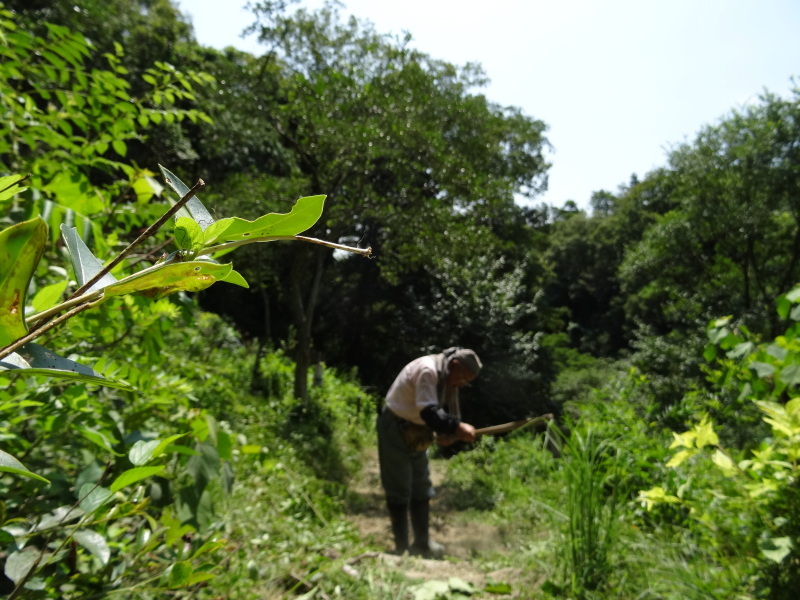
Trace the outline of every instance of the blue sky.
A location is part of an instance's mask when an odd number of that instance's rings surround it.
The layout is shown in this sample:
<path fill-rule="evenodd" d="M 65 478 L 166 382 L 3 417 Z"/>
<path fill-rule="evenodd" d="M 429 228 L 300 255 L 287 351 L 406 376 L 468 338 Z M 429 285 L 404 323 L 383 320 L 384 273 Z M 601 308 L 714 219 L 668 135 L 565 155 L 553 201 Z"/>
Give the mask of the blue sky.
<path fill-rule="evenodd" d="M 790 95 L 792 75 L 800 77 L 800 3 L 796 0 L 496 0 L 473 3 L 453 0 L 345 0 L 343 12 L 373 22 L 380 33 L 410 32 L 418 49 L 458 65 L 476 61 L 482 65 L 492 83 L 480 91 L 496 104 L 516 106 L 548 125 L 547 137 L 552 145 L 549 190 L 534 201 L 561 207 L 569 199 L 586 209 L 592 192 L 601 189 L 614 191 L 635 173 L 641 178 L 652 169 L 666 164 L 667 151 L 679 143 L 691 141 L 704 125 L 713 125 L 733 110 L 755 102 L 765 89 L 783 96 Z M 239 34 L 253 19 L 244 8 L 245 0 L 177 0 L 178 6 L 192 20 L 199 43 L 219 48 L 231 45 L 258 55 L 262 50 L 253 38 L 242 39 Z M 322 0 L 303 0 L 298 6 L 318 8 Z"/>

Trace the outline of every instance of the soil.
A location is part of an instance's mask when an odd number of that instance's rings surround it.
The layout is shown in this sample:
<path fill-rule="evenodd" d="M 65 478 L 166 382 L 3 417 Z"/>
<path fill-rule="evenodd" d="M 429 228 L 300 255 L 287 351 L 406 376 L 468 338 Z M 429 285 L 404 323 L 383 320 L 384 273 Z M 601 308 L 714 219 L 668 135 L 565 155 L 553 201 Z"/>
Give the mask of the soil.
<path fill-rule="evenodd" d="M 380 485 L 377 452 L 372 448 L 363 459 L 364 468 L 357 480 L 351 485 L 351 501 L 347 519 L 358 529 L 365 541 L 379 551 L 370 555 L 386 567 L 403 573 L 407 578 L 420 582 L 433 580 L 442 581 L 455 577 L 473 585 L 480 591 L 490 582 L 511 582 L 519 579 L 521 574 L 516 569 L 506 568 L 487 572 L 480 559 L 507 553 L 500 530 L 489 524 L 471 521 L 467 523 L 464 515 L 449 509 L 440 499 L 434 498 L 431 505 L 431 538 L 445 546 L 447 555 L 441 560 L 430 560 L 406 555 L 398 556 L 392 553 L 393 541 L 383 493 Z M 434 488 L 440 487 L 446 470 L 446 460 L 430 460 L 431 476 Z M 509 595 L 491 594 L 492 599 L 517 598 L 517 594 Z"/>

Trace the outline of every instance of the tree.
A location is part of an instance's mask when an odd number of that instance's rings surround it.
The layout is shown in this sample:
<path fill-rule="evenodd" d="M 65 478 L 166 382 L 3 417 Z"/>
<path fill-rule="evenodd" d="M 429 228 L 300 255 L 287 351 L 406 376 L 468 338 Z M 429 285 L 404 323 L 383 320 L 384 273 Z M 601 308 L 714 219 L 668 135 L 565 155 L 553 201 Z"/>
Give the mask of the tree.
<path fill-rule="evenodd" d="M 734 113 L 718 125 L 704 129 L 693 144 L 680 147 L 670 155 L 671 198 L 676 208 L 662 216 L 648 230 L 642 242 L 628 253 L 621 272 L 626 291 L 631 297 L 631 306 L 648 306 L 651 314 L 646 320 L 652 323 L 657 319 L 661 331 L 695 329 L 717 314 L 740 313 L 757 330 L 770 323 L 762 332 L 773 334 L 776 322 L 769 309 L 772 299 L 787 289 L 799 276 L 800 242 L 800 183 L 795 165 L 800 157 L 797 140 L 800 135 L 800 91 L 795 90 L 792 98 L 783 99 L 767 94 L 755 105 Z"/>
<path fill-rule="evenodd" d="M 465 222 L 491 220 L 494 213 L 513 203 L 515 191 L 533 195 L 545 185 L 544 124 L 521 114 L 518 110 L 500 108 L 469 91 L 485 82 L 482 74 L 474 65 L 459 69 L 408 48 L 409 38 L 399 40 L 376 34 L 372 28 L 352 18 L 344 23 L 330 6 L 314 14 L 301 10 L 288 16 L 276 10 L 271 2 L 255 5 L 259 21 L 255 28 L 271 51 L 263 60 L 276 60 L 287 68 L 280 106 L 270 115 L 271 123 L 295 157 L 298 178 L 306 181 L 307 190 L 325 190 L 331 205 L 323 226 L 332 238 L 363 240 L 373 247 L 378 257 L 374 267 L 390 282 L 434 260 L 451 255 L 453 235 Z M 296 394 L 305 397 L 306 375 L 311 358 L 313 327 L 325 274 L 335 264 L 333 256 L 311 248 L 293 257 L 291 309 L 296 330 Z M 336 297 L 336 289 L 327 288 L 324 295 Z M 487 246 L 474 247 L 476 254 Z"/>

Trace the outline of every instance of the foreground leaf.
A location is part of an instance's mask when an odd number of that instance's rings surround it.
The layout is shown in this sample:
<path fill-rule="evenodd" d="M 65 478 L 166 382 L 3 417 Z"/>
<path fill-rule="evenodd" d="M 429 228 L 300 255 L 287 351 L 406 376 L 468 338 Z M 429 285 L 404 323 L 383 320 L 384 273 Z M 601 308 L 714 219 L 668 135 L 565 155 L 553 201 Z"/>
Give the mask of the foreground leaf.
<path fill-rule="evenodd" d="M 197 223 L 203 231 L 215 222 L 212 216 L 196 195 L 185 204 L 185 208 L 193 220 Z M 182 198 L 190 191 L 190 188 L 183 183 L 180 179 L 164 167 L 159 165 L 160 168 L 167 184 Z"/>
<path fill-rule="evenodd" d="M 165 469 L 165 465 L 159 465 L 161 466 L 145 467 L 136 467 L 123 472 L 111 485 L 109 489 L 112 493 L 120 490 L 127 486 L 157 474 Z"/>
<path fill-rule="evenodd" d="M 270 213 L 252 221 L 234 217 L 219 220 L 205 231 L 205 244 L 221 243 L 246 240 L 261 241 L 265 238 L 274 237 L 293 236 L 305 231 L 314 225 L 321 217 L 326 196 L 322 195 L 299 198 L 289 213 Z"/>
<path fill-rule="evenodd" d="M 28 188 L 19 186 L 19 182 L 26 178 L 25 176 L 19 175 L 11 175 L 0 177 L 0 206 L 11 199 L 17 194 L 26 190 Z"/>
<path fill-rule="evenodd" d="M 69 227 L 62 224 L 61 229 L 63 237 L 69 251 L 78 286 L 82 286 L 88 281 L 92 279 L 96 274 L 102 270 L 103 265 L 87 247 L 78 233 L 76 227 Z M 92 285 L 89 291 L 94 291 L 102 289 L 109 285 L 114 284 L 117 280 L 110 274 L 106 273 L 99 281 Z"/>
<path fill-rule="evenodd" d="M 0 450 L 0 472 L 6 472 L 36 479 L 45 483 L 49 483 L 49 480 L 30 471 L 19 461 L 13 456 L 2 450 Z"/>
<path fill-rule="evenodd" d="M 139 292 L 151 297 L 162 297 L 179 291 L 195 292 L 205 289 L 217 281 L 221 281 L 227 278 L 233 270 L 231 264 L 218 264 L 206 261 L 191 261 L 169 264 L 162 263 L 131 276 L 105 288 L 104 293 L 105 297 L 110 297 Z"/>
<path fill-rule="evenodd" d="M 27 334 L 28 330 L 24 319 L 24 310 L 29 282 L 42 256 L 47 240 L 47 225 L 40 217 L 7 228 L 0 232 L 0 285 L 0 347 L 6 346 Z"/>
<path fill-rule="evenodd" d="M 0 372 L 5 371 L 24 376 L 37 375 L 66 380 L 74 380 L 114 388 L 128 390 L 135 389 L 126 382 L 104 377 L 89 367 L 63 357 L 35 343 L 28 343 L 20 349 L 18 353 L 13 353 L 0 361 Z"/>
<path fill-rule="evenodd" d="M 4 571 L 6 576 L 15 583 L 23 580 L 34 567 L 40 557 L 40 552 L 34 548 L 30 548 L 25 550 L 11 554 L 7 557 Z"/>
<path fill-rule="evenodd" d="M 104 537 L 95 531 L 89 530 L 79 530 L 74 532 L 73 537 L 78 543 L 99 559 L 103 565 L 108 564 L 110 557 L 110 549 Z"/>
<path fill-rule="evenodd" d="M 131 448 L 129 452 L 129 460 L 136 466 L 141 466 L 163 454 L 170 444 L 188 434 L 176 434 L 163 439 L 147 441 L 141 440 L 136 442 Z"/>

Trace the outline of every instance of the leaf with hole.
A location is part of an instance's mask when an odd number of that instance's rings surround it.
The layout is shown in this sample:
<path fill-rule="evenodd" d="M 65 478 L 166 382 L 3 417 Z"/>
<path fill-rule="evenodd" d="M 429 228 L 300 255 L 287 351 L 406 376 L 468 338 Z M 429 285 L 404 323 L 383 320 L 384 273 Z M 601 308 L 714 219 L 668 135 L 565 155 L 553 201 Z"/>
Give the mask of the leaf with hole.
<path fill-rule="evenodd" d="M 221 219 L 205 231 L 205 245 L 239 241 L 267 241 L 274 237 L 291 237 L 303 232 L 313 226 L 321 217 L 326 196 L 322 195 L 299 198 L 289 213 L 270 213 L 252 221 L 245 220 L 237 217 Z"/>

